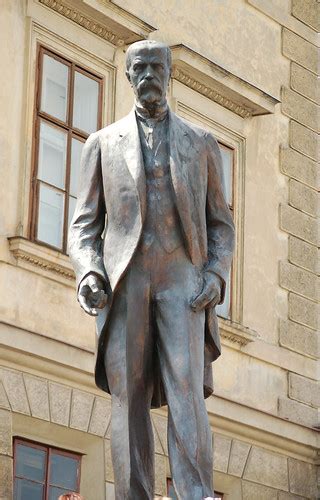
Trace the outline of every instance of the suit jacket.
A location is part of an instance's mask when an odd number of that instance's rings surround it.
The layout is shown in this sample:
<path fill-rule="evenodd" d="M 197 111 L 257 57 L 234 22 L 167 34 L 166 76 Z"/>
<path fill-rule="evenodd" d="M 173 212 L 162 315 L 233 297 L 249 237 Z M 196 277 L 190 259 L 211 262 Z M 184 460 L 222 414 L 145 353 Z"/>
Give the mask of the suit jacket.
<path fill-rule="evenodd" d="M 128 116 L 101 130 L 90 135 L 83 149 L 81 164 L 80 187 L 77 205 L 69 233 L 69 252 L 75 271 L 78 285 L 88 273 L 96 273 L 105 279 L 110 289 L 111 297 L 129 265 L 140 239 L 146 208 L 146 182 L 136 116 L 134 109 Z M 207 132 L 169 111 L 170 169 L 176 204 L 184 237 L 186 250 L 195 266 L 203 266 L 203 272 L 215 273 L 222 279 L 221 303 L 224 299 L 225 285 L 231 263 L 234 243 L 234 224 L 222 190 L 222 161 L 217 141 Z M 204 393 L 206 397 L 212 393 L 212 378 L 211 363 L 221 354 L 221 348 L 215 308 L 208 308 L 206 312 Z M 99 314 L 97 321 L 98 345 L 95 373 L 96 385 L 109 393 L 104 364 L 104 347 L 108 329 L 108 317 L 112 303 L 112 297 L 109 303 Z M 161 375 L 157 374 L 152 405 L 156 407 L 166 403 L 161 383 Z"/>

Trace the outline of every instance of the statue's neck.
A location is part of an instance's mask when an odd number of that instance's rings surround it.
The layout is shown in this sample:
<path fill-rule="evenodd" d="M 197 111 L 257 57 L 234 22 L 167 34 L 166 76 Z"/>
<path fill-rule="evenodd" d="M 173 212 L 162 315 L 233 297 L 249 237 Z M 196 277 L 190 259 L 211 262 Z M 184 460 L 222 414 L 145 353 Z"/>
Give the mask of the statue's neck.
<path fill-rule="evenodd" d="M 154 107 L 150 108 L 142 105 L 140 102 L 136 101 L 135 104 L 135 110 L 138 116 L 142 117 L 140 118 L 148 119 L 153 118 L 151 119 L 159 120 L 163 119 L 166 115 L 168 111 L 168 105 L 166 100 L 164 103 Z"/>

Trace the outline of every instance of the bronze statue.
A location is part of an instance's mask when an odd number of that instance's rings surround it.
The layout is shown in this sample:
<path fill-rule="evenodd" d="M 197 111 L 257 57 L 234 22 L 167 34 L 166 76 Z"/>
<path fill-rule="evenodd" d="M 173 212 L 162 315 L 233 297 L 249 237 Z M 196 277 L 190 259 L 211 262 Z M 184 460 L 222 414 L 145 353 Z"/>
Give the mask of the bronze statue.
<path fill-rule="evenodd" d="M 168 108 L 166 94 L 171 68 L 170 48 L 161 43 L 148 40 L 132 44 L 127 51 L 127 76 L 135 95 L 135 105 L 130 115 L 91 135 L 83 148 L 79 197 L 69 236 L 69 250 L 77 278 L 79 303 L 88 314 L 97 316 L 97 328 L 99 336 L 95 375 L 97 385 L 112 395 L 112 412 L 111 435 L 116 500 L 151 500 L 154 494 L 154 449 L 150 408 L 168 404 L 168 441 L 170 465 L 175 489 L 179 500 L 200 500 L 213 497 L 212 474 L 212 439 L 204 399 L 212 393 L 211 363 L 221 354 L 215 306 L 224 301 L 225 285 L 231 262 L 234 242 L 234 225 L 222 190 L 222 160 L 217 142 L 208 132 L 180 118 Z"/>

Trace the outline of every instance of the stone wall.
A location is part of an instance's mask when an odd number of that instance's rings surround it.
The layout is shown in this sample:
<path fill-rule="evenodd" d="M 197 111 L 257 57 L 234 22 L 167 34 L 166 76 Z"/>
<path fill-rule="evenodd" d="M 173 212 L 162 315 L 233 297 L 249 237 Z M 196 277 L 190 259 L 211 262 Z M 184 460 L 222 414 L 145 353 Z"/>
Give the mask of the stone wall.
<path fill-rule="evenodd" d="M 34 417 L 34 425 L 42 420 L 61 426 L 97 436 L 103 441 L 104 451 L 104 464 L 107 500 L 113 500 L 113 473 L 111 459 L 110 436 L 110 421 L 111 407 L 109 397 L 100 397 L 89 392 L 26 373 L 0 367 L 0 500 L 10 500 L 12 492 L 12 435 L 17 434 L 11 420 L 15 413 Z M 230 500 L 237 497 L 237 489 L 241 492 L 243 500 L 254 500 L 258 497 L 268 500 L 275 499 L 279 500 L 299 498 L 300 499 L 316 499 L 316 466 L 272 451 L 266 447 L 259 446 L 253 442 L 249 442 L 214 432 L 214 472 L 218 475 L 227 475 L 234 478 L 236 487 L 229 495 Z M 170 475 L 166 429 L 166 416 L 153 412 L 152 417 L 155 442 L 156 462 L 156 495 L 166 496 L 166 480 Z"/>
<path fill-rule="evenodd" d="M 320 347 L 319 326 L 320 313 L 319 296 L 319 248 L 320 238 L 319 223 L 320 207 L 319 200 L 320 120 L 320 83 L 319 79 L 320 51 L 314 44 L 284 27 L 281 40 L 283 55 L 290 60 L 290 73 L 289 86 L 282 87 L 282 111 L 289 119 L 289 145 L 281 147 L 280 158 L 280 170 L 288 179 L 288 203 L 280 207 L 280 223 L 282 230 L 288 233 L 288 260 L 280 263 L 279 277 L 281 286 L 288 291 L 288 319 L 280 322 L 280 345 L 314 359 L 319 358 Z M 318 426 L 319 422 L 320 388 L 317 381 L 288 372 L 288 398 L 279 398 L 279 416 L 308 426 Z M 292 0 L 292 14 L 299 20 L 315 29 L 319 28 L 319 3 L 311 0 L 306 2 Z"/>

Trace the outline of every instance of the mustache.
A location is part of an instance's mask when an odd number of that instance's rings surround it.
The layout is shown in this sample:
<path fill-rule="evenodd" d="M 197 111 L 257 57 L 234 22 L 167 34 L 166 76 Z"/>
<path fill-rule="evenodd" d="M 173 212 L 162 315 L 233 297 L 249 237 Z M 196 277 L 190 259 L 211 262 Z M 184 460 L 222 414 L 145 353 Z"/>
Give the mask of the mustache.
<path fill-rule="evenodd" d="M 137 88 L 138 92 L 140 92 L 144 90 L 148 90 L 152 89 L 162 92 L 162 87 L 157 81 L 153 80 L 143 80 L 138 84 Z"/>

